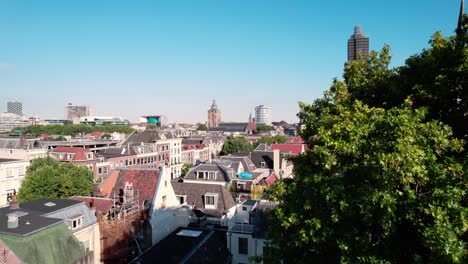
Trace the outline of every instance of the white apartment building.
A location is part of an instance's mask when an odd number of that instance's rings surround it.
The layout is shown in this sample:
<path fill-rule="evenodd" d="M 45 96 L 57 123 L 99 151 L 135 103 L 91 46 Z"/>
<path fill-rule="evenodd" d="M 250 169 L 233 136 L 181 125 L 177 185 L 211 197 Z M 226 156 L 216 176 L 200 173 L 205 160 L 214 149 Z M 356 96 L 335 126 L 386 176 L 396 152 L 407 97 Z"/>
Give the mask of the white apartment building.
<path fill-rule="evenodd" d="M 260 106 L 255 107 L 255 123 L 260 124 L 271 125 L 272 121 L 272 112 L 271 107 L 266 106 L 262 105 L 258 105 Z"/>
<path fill-rule="evenodd" d="M 18 193 L 19 189 L 24 178 L 26 174 L 26 170 L 29 165 L 29 161 L 25 160 L 4 159 L 0 159 L 0 207 L 7 206 L 14 193 Z"/>

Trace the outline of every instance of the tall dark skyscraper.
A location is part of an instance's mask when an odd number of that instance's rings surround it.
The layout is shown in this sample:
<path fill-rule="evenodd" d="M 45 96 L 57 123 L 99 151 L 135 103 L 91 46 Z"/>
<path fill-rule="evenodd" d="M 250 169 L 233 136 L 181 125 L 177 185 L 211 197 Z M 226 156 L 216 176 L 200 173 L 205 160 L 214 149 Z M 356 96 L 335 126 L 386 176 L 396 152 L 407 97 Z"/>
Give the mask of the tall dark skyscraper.
<path fill-rule="evenodd" d="M 7 112 L 9 113 L 13 113 L 19 115 L 23 115 L 22 110 L 22 103 L 18 101 L 8 101 L 7 104 Z"/>
<path fill-rule="evenodd" d="M 358 58 L 358 54 L 359 54 L 363 57 L 364 57 L 368 56 L 369 52 L 369 38 L 365 36 L 363 32 L 361 31 L 360 26 L 356 25 L 354 28 L 354 33 L 350 38 L 348 41 L 348 62 L 359 59 Z"/>

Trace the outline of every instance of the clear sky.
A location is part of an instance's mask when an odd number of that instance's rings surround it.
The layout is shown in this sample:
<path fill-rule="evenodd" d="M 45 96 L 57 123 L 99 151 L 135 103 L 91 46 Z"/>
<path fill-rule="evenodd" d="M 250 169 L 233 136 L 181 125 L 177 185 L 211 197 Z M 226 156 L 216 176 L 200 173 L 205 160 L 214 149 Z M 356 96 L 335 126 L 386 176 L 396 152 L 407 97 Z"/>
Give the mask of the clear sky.
<path fill-rule="evenodd" d="M 92 106 L 96 115 L 118 115 L 136 122 L 139 115 L 162 114 L 167 116 L 170 122 L 204 122 L 213 98 L 222 110 L 222 121 L 246 121 L 256 105 L 262 104 L 271 106 L 274 120 L 297 121 L 298 101 L 310 102 L 323 95 L 334 77 L 341 78 L 346 55 L 346 45 L 355 24 L 360 24 L 364 33 L 369 37 L 371 49 L 380 50 L 385 43 L 391 45 L 394 65 L 402 65 L 405 59 L 427 47 L 429 38 L 438 29 L 446 35 L 452 35 L 456 26 L 460 0 L 394 0 L 390 1 L 310 0 L 186 0 L 113 1 L 91 0 L 0 0 L 0 111 L 6 111 L 6 100 L 17 99 L 23 102 L 23 110 L 26 115 L 38 115 L 44 118 L 63 118 L 66 103 Z"/>

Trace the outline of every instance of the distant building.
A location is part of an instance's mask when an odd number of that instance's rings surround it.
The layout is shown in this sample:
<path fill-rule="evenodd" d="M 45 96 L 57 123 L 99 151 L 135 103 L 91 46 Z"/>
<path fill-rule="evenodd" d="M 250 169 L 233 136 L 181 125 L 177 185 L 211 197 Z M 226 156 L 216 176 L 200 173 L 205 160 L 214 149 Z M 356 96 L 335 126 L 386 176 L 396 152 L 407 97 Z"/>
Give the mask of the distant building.
<path fill-rule="evenodd" d="M 208 117 L 207 124 L 208 128 L 217 127 L 220 125 L 221 121 L 221 112 L 216 103 L 214 99 L 210 109 L 208 111 Z"/>
<path fill-rule="evenodd" d="M 255 107 L 255 122 L 256 124 L 260 124 L 271 125 L 272 121 L 272 112 L 271 107 L 269 107 L 262 105 L 258 105 L 260 106 Z"/>
<path fill-rule="evenodd" d="M 149 115 L 145 116 L 141 116 L 140 119 L 140 124 L 145 125 L 152 124 L 157 126 L 155 127 L 162 127 L 167 126 L 168 120 L 167 122 L 167 117 L 163 115 Z"/>
<path fill-rule="evenodd" d="M 354 34 L 349 38 L 348 43 L 348 62 L 358 59 L 358 55 L 362 56 L 363 58 L 368 56 L 369 52 L 369 38 L 365 36 L 361 29 L 359 25 L 354 26 Z"/>
<path fill-rule="evenodd" d="M 99 125 L 127 125 L 127 127 L 130 123 L 129 120 L 121 118 L 122 117 L 104 116 L 85 116 L 80 118 L 80 123 L 83 124 L 94 126 Z"/>
<path fill-rule="evenodd" d="M 31 124 L 28 118 L 21 115 L 19 115 L 15 113 L 0 113 L 0 133 L 5 132 L 10 132 L 12 129 L 17 128 L 23 128 L 28 126 L 31 125 Z"/>
<path fill-rule="evenodd" d="M 209 132 L 220 132 L 227 135 L 236 134 L 251 134 L 256 130 L 256 126 L 251 116 L 249 116 L 249 122 L 225 122 L 221 123 L 216 127 L 209 127 Z"/>
<path fill-rule="evenodd" d="M 14 114 L 22 116 L 23 115 L 22 110 L 22 102 L 16 101 L 8 101 L 7 104 L 7 112 L 10 113 L 14 113 Z"/>
<path fill-rule="evenodd" d="M 65 108 L 65 119 L 68 120 L 72 121 L 73 123 L 77 124 L 80 122 L 80 118 L 82 117 L 89 116 L 93 115 L 91 106 L 76 106 L 69 103 Z"/>

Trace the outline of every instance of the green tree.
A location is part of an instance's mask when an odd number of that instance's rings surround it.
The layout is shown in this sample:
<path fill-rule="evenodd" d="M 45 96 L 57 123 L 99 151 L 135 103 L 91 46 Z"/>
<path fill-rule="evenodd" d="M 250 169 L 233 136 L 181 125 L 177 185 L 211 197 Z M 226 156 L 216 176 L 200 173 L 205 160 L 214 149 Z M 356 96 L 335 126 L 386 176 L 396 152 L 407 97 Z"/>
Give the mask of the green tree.
<path fill-rule="evenodd" d="M 183 177 L 187 174 L 190 169 L 194 167 L 193 164 L 187 163 L 186 163 L 182 165 L 181 172 L 181 176 Z"/>
<path fill-rule="evenodd" d="M 92 126 L 81 124 L 69 124 L 67 125 L 32 125 L 25 128 L 24 131 L 25 134 L 30 134 L 34 136 L 39 136 L 40 134 L 59 135 L 66 135 L 75 136 L 78 134 L 84 134 L 93 132 L 100 131 L 107 133 L 111 133 L 115 132 L 128 134 L 134 131 L 134 129 L 128 126 L 114 125 Z"/>
<path fill-rule="evenodd" d="M 275 144 L 283 144 L 287 142 L 287 137 L 283 135 L 276 135 L 274 136 L 262 136 L 254 145 L 254 147 L 256 147 L 260 144 L 264 143 L 268 145 Z"/>
<path fill-rule="evenodd" d="M 55 137 L 55 141 L 67 141 L 67 139 L 63 136 L 61 135 L 56 138 Z"/>
<path fill-rule="evenodd" d="M 23 202 L 41 198 L 67 198 L 76 195 L 88 195 L 92 192 L 93 174 L 87 167 L 78 165 L 71 163 L 61 163 L 49 157 L 32 160 L 18 193 L 18 199 Z"/>
<path fill-rule="evenodd" d="M 370 107 L 357 100 L 353 100 L 344 83 L 336 81 L 323 99 L 316 100 L 312 105 L 300 104 L 299 118 L 304 125 L 300 135 L 313 150 L 293 158 L 295 178 L 281 181 L 270 189 L 270 197 L 280 202 L 272 217 L 268 236 L 270 243 L 266 262 L 282 259 L 286 263 L 411 263 L 466 263 L 466 242 L 468 227 L 468 210 L 466 206 L 468 185 L 467 175 L 462 164 L 452 157 L 463 150 L 463 142 L 453 137 L 450 127 L 437 121 L 425 121 L 426 109 L 413 109 L 411 100 L 405 101 L 402 107 L 389 109 Z"/>
<path fill-rule="evenodd" d="M 258 134 L 263 132 L 267 132 L 272 131 L 273 127 L 265 124 L 257 124 L 256 126 L 255 133 Z"/>
<path fill-rule="evenodd" d="M 220 153 L 222 155 L 227 155 L 241 152 L 245 152 L 252 151 L 253 147 L 251 143 L 244 137 L 242 137 L 228 136 L 225 140 L 222 149 Z"/>
<path fill-rule="evenodd" d="M 146 130 L 150 130 L 155 129 L 158 127 L 154 124 L 149 124 L 146 126 Z"/>
<path fill-rule="evenodd" d="M 198 124 L 197 131 L 208 131 L 208 129 L 206 125 L 204 124 Z"/>
<path fill-rule="evenodd" d="M 373 50 L 366 59 L 351 62 L 345 67 L 344 78 L 352 98 L 359 100 L 368 105 L 388 109 L 401 106 L 407 97 L 411 98 L 415 108 L 424 107 L 428 109 L 427 120 L 436 119 L 450 125 L 458 138 L 468 138 L 468 91 L 467 87 L 468 65 L 468 20 L 465 15 L 462 28 L 456 36 L 444 37 L 437 31 L 429 41 L 430 47 L 407 59 L 403 67 L 389 68 L 391 58 L 389 46 L 385 46 L 379 54 Z"/>
<path fill-rule="evenodd" d="M 101 138 L 102 139 L 111 139 L 112 137 L 112 135 L 108 133 L 106 133 L 102 135 Z"/>

